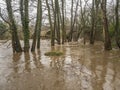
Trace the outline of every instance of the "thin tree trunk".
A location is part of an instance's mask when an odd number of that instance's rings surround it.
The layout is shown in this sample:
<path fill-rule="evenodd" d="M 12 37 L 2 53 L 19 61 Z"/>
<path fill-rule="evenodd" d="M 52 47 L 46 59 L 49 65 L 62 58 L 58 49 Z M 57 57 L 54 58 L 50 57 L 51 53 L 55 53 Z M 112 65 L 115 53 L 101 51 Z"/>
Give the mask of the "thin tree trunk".
<path fill-rule="evenodd" d="M 55 41 L 54 43 L 55 39 L 55 32 L 52 25 L 51 15 L 50 11 L 50 7 L 48 1 L 49 0 L 46 0 L 46 4 L 48 9 L 48 14 L 50 26 L 51 32 L 51 46 L 54 46 L 55 45 Z"/>
<path fill-rule="evenodd" d="M 93 0 L 92 11 L 92 25 L 90 35 L 90 44 L 94 44 L 95 40 L 95 36 L 98 23 L 98 16 L 99 18 L 98 14 L 99 8 L 100 0 Z"/>
<path fill-rule="evenodd" d="M 82 4 L 82 0 L 80 0 L 80 10 L 81 18 L 80 16 L 81 27 L 81 31 L 79 33 L 83 32 L 83 39 L 84 45 L 86 43 L 85 32 L 85 30 L 84 29 L 86 24 L 84 23 L 86 23 L 85 20 L 84 15 L 85 17 L 85 5 L 83 10 Z M 86 6 L 86 3 L 85 4 Z M 79 27 L 80 27 L 80 26 L 79 25 Z"/>
<path fill-rule="evenodd" d="M 65 25 L 65 18 L 64 11 L 65 3 L 64 2 L 66 1 L 62 0 L 62 43 L 63 45 L 66 40 L 66 36 Z"/>
<path fill-rule="evenodd" d="M 77 0 L 76 4 L 75 13 L 72 26 L 71 29 L 71 33 L 72 37 L 71 35 L 71 41 L 73 37 L 73 32 L 77 18 L 78 4 L 79 6 L 79 0 Z M 76 30 L 77 33 L 77 28 Z M 76 26 L 77 27 L 77 23 Z M 75 37 L 75 36 L 74 35 L 74 37 Z"/>
<path fill-rule="evenodd" d="M 68 40 L 69 42 L 72 41 L 72 37 L 73 27 L 72 28 L 73 22 L 73 0 L 71 0 L 71 26 L 70 31 L 68 36 Z"/>

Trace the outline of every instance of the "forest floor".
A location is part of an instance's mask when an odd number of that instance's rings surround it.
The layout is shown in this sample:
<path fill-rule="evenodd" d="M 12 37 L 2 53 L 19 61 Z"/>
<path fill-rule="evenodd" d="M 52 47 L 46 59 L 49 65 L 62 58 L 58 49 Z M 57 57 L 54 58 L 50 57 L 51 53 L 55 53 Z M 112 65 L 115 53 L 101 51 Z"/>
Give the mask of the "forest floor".
<path fill-rule="evenodd" d="M 36 51 L 36 53 L 25 53 L 13 54 L 12 51 L 11 47 L 7 47 L 5 44 L 0 46 L 0 90 L 120 90 L 120 50 L 114 49 L 110 51 L 104 51 L 103 44 L 103 43 L 98 42 L 93 46 L 92 46 L 88 44 L 84 45 L 81 43 L 74 43 L 66 44 L 62 46 L 56 45 L 57 46 L 51 48 L 50 45 L 50 41 L 46 40 L 42 40 L 41 43 L 41 47 L 40 51 Z M 63 55 L 59 56 L 46 56 L 43 54 L 50 51 L 59 51 L 64 53 Z"/>

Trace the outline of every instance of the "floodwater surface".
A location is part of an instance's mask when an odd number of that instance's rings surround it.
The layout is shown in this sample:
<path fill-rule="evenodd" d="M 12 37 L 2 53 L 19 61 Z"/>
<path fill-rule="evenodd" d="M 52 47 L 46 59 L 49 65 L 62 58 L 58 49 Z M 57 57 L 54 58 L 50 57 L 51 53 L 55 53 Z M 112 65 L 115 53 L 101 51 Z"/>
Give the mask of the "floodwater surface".
<path fill-rule="evenodd" d="M 50 47 L 50 41 L 46 40 L 42 40 L 41 43 L 41 48 L 40 50 L 35 52 L 36 53 L 23 53 L 13 54 L 11 48 L 4 45 L 0 45 L 0 90 L 120 90 L 120 51 L 114 49 L 108 52 L 103 50 L 103 44 L 101 43 L 97 43 L 93 46 L 89 45 L 90 44 L 85 45 L 79 44 L 81 43 L 65 44 L 64 46 L 60 46 Z M 64 55 L 57 57 L 53 57 L 45 56 L 44 53 L 50 51 L 54 51 L 52 50 L 59 51 L 60 51 L 64 53 Z"/>

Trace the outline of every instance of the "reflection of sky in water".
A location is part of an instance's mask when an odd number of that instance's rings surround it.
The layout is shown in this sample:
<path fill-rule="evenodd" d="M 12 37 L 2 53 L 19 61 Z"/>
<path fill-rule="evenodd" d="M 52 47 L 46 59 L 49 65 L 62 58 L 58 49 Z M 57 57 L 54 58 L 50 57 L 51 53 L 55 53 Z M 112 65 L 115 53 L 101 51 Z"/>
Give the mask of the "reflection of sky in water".
<path fill-rule="evenodd" d="M 65 61 L 65 65 L 67 65 L 71 64 L 72 60 L 71 61 L 71 56 L 66 56 L 64 63 Z"/>
<path fill-rule="evenodd" d="M 42 56 L 40 62 L 41 60 L 41 64 L 42 64 L 46 67 L 50 67 L 50 62 L 51 62 L 50 58 L 46 57 L 47 56 Z"/>

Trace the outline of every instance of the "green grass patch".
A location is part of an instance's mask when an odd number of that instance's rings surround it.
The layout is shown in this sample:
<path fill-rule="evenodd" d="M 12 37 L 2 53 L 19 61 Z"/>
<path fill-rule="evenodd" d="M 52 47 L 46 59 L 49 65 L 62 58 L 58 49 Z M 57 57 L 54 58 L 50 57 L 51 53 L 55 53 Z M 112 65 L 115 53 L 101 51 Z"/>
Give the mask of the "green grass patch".
<path fill-rule="evenodd" d="M 60 56 L 64 54 L 62 52 L 54 51 L 50 51 L 52 52 L 47 52 L 46 51 L 45 56 Z"/>

